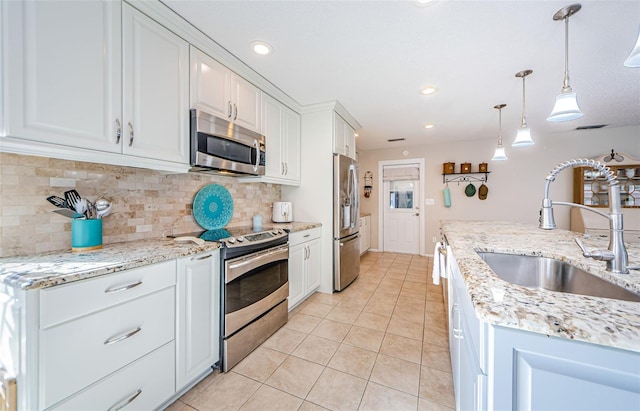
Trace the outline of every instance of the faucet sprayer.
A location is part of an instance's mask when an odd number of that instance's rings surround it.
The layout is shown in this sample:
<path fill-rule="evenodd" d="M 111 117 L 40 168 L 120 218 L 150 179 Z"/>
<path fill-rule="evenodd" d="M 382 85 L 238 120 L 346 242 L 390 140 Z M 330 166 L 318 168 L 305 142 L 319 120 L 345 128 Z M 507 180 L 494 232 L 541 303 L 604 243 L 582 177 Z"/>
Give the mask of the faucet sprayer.
<path fill-rule="evenodd" d="M 608 271 L 615 273 L 629 273 L 628 255 L 623 238 L 623 215 L 621 210 L 620 187 L 617 178 L 610 168 L 597 161 L 589 159 L 573 159 L 557 165 L 546 177 L 545 189 L 539 221 L 539 228 L 549 230 L 556 229 L 553 211 L 553 205 L 561 205 L 578 207 L 595 213 L 609 219 L 609 246 L 607 251 L 594 250 L 588 251 L 580 239 L 576 239 L 576 242 L 581 249 L 585 257 L 606 261 Z M 577 166 L 587 166 L 599 171 L 606 180 L 609 186 L 609 214 L 586 206 L 568 202 L 553 202 L 549 197 L 550 184 L 562 170 Z"/>

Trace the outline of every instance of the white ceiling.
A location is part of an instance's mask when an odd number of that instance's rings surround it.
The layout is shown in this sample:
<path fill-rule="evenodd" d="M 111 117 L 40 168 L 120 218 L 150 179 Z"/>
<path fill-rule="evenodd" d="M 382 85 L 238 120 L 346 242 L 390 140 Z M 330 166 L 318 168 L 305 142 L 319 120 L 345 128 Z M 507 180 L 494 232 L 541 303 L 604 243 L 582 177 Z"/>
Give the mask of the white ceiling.
<path fill-rule="evenodd" d="M 611 127 L 640 125 L 640 68 L 628 68 L 622 65 L 636 41 L 640 24 L 640 0 L 581 1 L 582 9 L 569 19 L 570 80 L 584 115 L 583 119 L 562 123 L 548 123 L 546 118 L 562 85 L 564 65 L 564 22 L 552 20 L 553 13 L 572 2 L 549 0 L 474 1 L 439 0 L 427 7 L 418 7 L 414 1 L 244 1 L 162 0 L 171 8 L 302 105 L 337 100 L 362 124 L 357 143 L 360 150 L 439 143 L 455 140 L 498 138 L 498 114 L 493 105 L 504 103 L 502 130 L 505 145 L 510 145 L 520 124 L 522 105 L 522 82 L 514 73 L 530 68 L 534 71 L 526 80 L 527 121 L 534 136 L 564 132 L 580 126 L 607 124 Z M 275 50 L 270 56 L 254 55 L 249 44 L 256 40 L 267 41 Z M 438 86 L 438 92 L 430 96 L 419 95 L 419 89 L 427 84 Z M 406 138 L 404 142 L 388 143 L 389 138 Z M 425 130 L 425 123 L 434 123 L 436 128 Z"/>

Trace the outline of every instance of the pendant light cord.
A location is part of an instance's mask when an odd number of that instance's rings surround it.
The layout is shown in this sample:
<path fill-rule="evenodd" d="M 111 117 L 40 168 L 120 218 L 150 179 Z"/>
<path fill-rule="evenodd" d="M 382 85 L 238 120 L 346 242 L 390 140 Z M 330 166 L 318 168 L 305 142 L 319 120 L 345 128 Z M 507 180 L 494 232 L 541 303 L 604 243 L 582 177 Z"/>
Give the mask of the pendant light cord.
<path fill-rule="evenodd" d="M 569 34 L 569 16 L 565 16 L 565 65 L 563 85 L 562 92 L 570 92 L 571 88 L 569 82 L 569 68 L 568 70 L 569 65 L 568 60 L 569 62 L 569 42 L 568 38 Z"/>
<path fill-rule="evenodd" d="M 525 75 L 523 75 L 522 78 L 523 83 L 522 86 L 523 90 L 522 95 L 522 108 L 521 128 L 525 128 L 527 125 L 526 120 L 525 93 Z"/>

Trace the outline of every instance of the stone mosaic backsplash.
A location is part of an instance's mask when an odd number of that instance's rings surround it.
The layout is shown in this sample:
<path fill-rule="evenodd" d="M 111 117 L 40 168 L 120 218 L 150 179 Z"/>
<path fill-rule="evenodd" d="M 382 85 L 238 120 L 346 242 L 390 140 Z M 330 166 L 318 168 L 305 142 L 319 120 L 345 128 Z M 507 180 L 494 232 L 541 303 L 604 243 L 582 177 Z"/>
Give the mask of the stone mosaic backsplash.
<path fill-rule="evenodd" d="M 195 194 L 205 185 L 214 183 L 222 185 L 230 191 L 234 201 L 234 212 L 229 226 L 251 225 L 253 215 L 261 215 L 264 223 L 271 222 L 271 204 L 280 199 L 280 185 L 260 183 L 241 183 L 237 178 L 198 173 L 180 174 L 166 174 L 151 170 L 55 159 L 51 158 L 0 153 L 0 257 L 23 255 L 71 249 L 71 219 L 50 212 L 56 208 L 45 200 L 47 196 L 54 195 L 63 196 L 64 191 L 76 188 L 80 195 L 93 201 L 102 195 L 113 203 L 111 214 L 103 219 L 103 244 L 162 237 L 168 235 L 200 230 L 192 215 L 192 205 Z"/>

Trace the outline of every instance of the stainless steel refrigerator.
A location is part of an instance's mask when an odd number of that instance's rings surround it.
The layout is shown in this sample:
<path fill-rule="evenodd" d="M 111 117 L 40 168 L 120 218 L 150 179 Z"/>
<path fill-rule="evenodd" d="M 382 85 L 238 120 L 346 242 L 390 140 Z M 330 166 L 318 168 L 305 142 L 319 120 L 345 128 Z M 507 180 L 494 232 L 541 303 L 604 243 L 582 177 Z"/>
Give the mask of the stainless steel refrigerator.
<path fill-rule="evenodd" d="M 334 155 L 334 203 L 333 207 L 334 223 L 333 233 L 334 245 L 334 287 L 335 291 L 341 291 L 355 280 L 359 273 L 360 265 L 359 204 L 358 175 L 358 165 L 356 161 L 343 155 Z"/>

